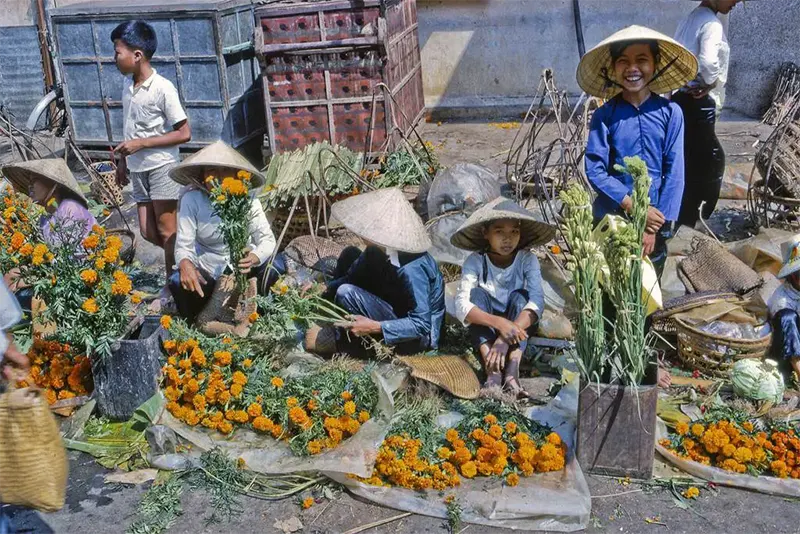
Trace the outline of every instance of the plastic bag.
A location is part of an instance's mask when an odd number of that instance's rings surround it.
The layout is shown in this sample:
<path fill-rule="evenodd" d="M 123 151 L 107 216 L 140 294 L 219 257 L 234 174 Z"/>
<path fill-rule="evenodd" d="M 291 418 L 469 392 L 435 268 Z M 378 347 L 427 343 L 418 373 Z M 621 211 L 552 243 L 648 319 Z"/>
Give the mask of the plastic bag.
<path fill-rule="evenodd" d="M 420 202 L 418 209 L 424 220 L 453 211 L 465 211 L 470 212 L 480 205 L 490 201 L 500 196 L 500 185 L 498 176 L 492 171 L 484 166 L 467 163 L 460 163 L 443 170 L 438 173 L 432 182 L 425 180 L 420 184 L 419 197 Z"/>
<path fill-rule="evenodd" d="M 758 339 L 759 337 L 754 327 L 749 324 L 734 323 L 723 321 L 713 321 L 707 324 L 699 326 L 698 329 L 711 334 L 721 337 L 736 339 Z"/>
<path fill-rule="evenodd" d="M 751 238 L 727 244 L 728 250 L 756 272 L 768 272 L 776 276 L 781 269 L 783 261 L 779 245 L 793 237 L 794 233 L 774 228 L 760 228 L 759 234 Z"/>
<path fill-rule="evenodd" d="M 685 256 L 681 255 L 667 257 L 660 281 L 661 283 L 662 298 L 667 302 L 672 299 L 683 296 L 687 293 L 685 286 L 678 276 L 678 266 Z"/>
<path fill-rule="evenodd" d="M 327 473 L 351 473 L 364 477 L 371 474 L 378 450 L 388 431 L 390 419 L 394 413 L 393 393 L 402 385 L 408 375 L 406 370 L 385 364 L 373 371 L 372 377 L 378 387 L 379 399 L 376 412 L 383 414 L 364 423 L 356 435 L 344 441 L 336 448 L 317 455 L 305 457 L 295 455 L 286 444 L 244 428 L 238 429 L 230 436 L 187 425 L 176 419 L 165 410 L 159 422 L 174 430 L 178 435 L 194 444 L 199 449 L 205 451 L 218 447 L 234 458 L 242 458 L 251 471 L 267 474 L 281 474 L 312 471 L 323 471 Z M 289 368 L 295 373 L 304 368 L 309 372 L 313 372 L 314 366 L 310 355 L 292 354 Z"/>
<path fill-rule="evenodd" d="M 586 528 L 591 510 L 591 499 L 587 483 L 574 455 L 575 420 L 577 413 L 577 380 L 568 381 L 557 396 L 547 406 L 530 409 L 528 416 L 540 422 L 549 424 L 568 446 L 568 457 L 565 469 L 558 472 L 536 474 L 530 477 L 522 477 L 516 487 L 507 487 L 500 478 L 463 480 L 461 485 L 446 492 L 454 495 L 462 509 L 461 518 L 464 522 L 514 529 L 571 532 Z M 338 473 L 323 473 L 346 487 L 353 493 L 367 500 L 396 509 L 439 518 L 447 518 L 447 507 L 439 490 L 416 491 L 400 488 L 377 487 L 365 484 Z M 450 423 L 449 418 L 440 418 L 436 421 Z"/>
<path fill-rule="evenodd" d="M 451 245 L 450 239 L 457 231 L 466 220 L 468 216 L 466 212 L 457 211 L 444 215 L 430 221 L 427 226 L 428 233 L 432 242 L 432 246 L 428 251 L 438 263 L 447 263 L 455 265 L 462 266 L 464 262 L 471 253 L 470 251 L 460 249 Z"/>
<path fill-rule="evenodd" d="M 666 461 L 690 475 L 721 485 L 745 489 L 773 495 L 792 497 L 800 497 L 800 480 L 794 479 L 782 479 L 766 475 L 756 476 L 745 474 L 732 473 L 719 468 L 703 465 L 696 462 L 678 457 L 659 444 L 660 440 L 669 437 L 665 423 L 660 418 L 657 422 L 657 429 L 656 450 Z"/>

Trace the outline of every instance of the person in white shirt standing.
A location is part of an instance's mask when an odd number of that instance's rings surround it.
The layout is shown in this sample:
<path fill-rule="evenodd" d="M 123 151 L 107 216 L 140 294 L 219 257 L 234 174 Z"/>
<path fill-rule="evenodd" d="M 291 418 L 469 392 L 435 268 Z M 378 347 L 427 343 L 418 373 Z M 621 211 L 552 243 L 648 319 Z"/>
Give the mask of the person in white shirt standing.
<path fill-rule="evenodd" d="M 191 322 L 196 318 L 210 298 L 217 281 L 222 275 L 236 270 L 258 278 L 259 291 L 266 292 L 284 268 L 277 261 L 273 269 L 268 269 L 269 260 L 276 246 L 276 241 L 260 201 L 256 198 L 252 203 L 249 220 L 250 238 L 246 253 L 238 266 L 231 265 L 229 252 L 220 229 L 222 220 L 215 212 L 210 199 L 206 179 L 211 176 L 217 177 L 236 176 L 240 170 L 251 174 L 251 188 L 256 189 L 264 185 L 265 177 L 234 149 L 222 141 L 218 141 L 189 157 L 170 171 L 170 177 L 179 184 L 187 187 L 180 198 L 175 256 L 177 270 L 169 279 L 168 285 L 180 315 Z"/>
<path fill-rule="evenodd" d="M 718 14 L 728 14 L 740 0 L 703 0 L 678 27 L 674 38 L 697 57 L 699 67 L 697 77 L 673 95 L 673 101 L 682 108 L 685 124 L 684 136 L 685 156 L 685 184 L 678 223 L 694 227 L 700 216 L 707 219 L 713 213 L 719 198 L 725 167 L 725 154 L 715 132 L 716 117 L 724 102 L 724 86 L 727 81 L 730 51 L 725 30 Z"/>
<path fill-rule="evenodd" d="M 115 49 L 115 59 L 118 70 L 125 76 L 122 99 L 124 140 L 113 151 L 122 157 L 117 169 L 117 179 L 121 186 L 126 184 L 128 174 L 133 185 L 133 196 L 138 206 L 138 216 L 141 234 L 144 239 L 164 249 L 166 272 L 168 280 L 175 262 L 174 255 L 177 203 L 181 186 L 169 178 L 169 171 L 179 163 L 179 145 L 191 140 L 191 130 L 175 86 L 168 80 L 157 73 L 150 62 L 157 48 L 157 38 L 154 28 L 143 21 L 130 21 L 121 24 L 114 29 L 111 36 Z M 162 293 L 162 302 L 168 294 L 166 287 Z"/>

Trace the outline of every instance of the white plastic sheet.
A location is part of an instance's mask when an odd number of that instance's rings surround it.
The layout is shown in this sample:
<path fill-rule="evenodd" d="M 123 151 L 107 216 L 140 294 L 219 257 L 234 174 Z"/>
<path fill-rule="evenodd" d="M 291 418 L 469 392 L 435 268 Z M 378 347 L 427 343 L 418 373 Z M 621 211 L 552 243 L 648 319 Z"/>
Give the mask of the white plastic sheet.
<path fill-rule="evenodd" d="M 246 429 L 238 429 L 230 437 L 198 427 L 191 427 L 176 419 L 165 410 L 158 423 L 173 429 L 177 434 L 203 451 L 219 447 L 234 458 L 242 458 L 251 471 L 267 474 L 284 474 L 298 472 L 318 471 L 333 474 L 351 473 L 365 477 L 370 475 L 380 446 L 389 428 L 389 420 L 394 412 L 393 394 L 402 384 L 407 377 L 407 371 L 386 364 L 375 370 L 372 376 L 378 386 L 380 398 L 377 411 L 384 416 L 374 418 L 363 424 L 357 434 L 343 442 L 336 448 L 315 456 L 296 456 L 286 444 Z M 304 358 L 298 355 L 296 361 L 288 367 L 291 372 L 298 372 L 298 368 L 306 368 L 311 372 L 309 357 Z"/>
<path fill-rule="evenodd" d="M 719 485 L 734 487 L 769 494 L 788 497 L 800 497 L 800 480 L 794 479 L 782 479 L 775 477 L 763 475 L 758 477 L 747 474 L 732 473 L 719 468 L 703 465 L 699 463 L 681 458 L 671 453 L 657 442 L 668 436 L 667 429 L 663 421 L 659 420 L 657 424 L 657 435 L 656 450 L 665 460 L 686 473 Z"/>
<path fill-rule="evenodd" d="M 577 414 L 577 380 L 568 381 L 556 397 L 547 406 L 530 409 L 528 416 L 533 419 L 550 425 L 568 446 L 568 457 L 565 469 L 559 472 L 539 474 L 521 478 L 517 487 L 504 486 L 502 480 L 494 478 L 462 479 L 461 486 L 445 491 L 446 495 L 454 495 L 462 509 L 461 518 L 465 522 L 512 529 L 569 532 L 586 529 L 591 511 L 591 498 L 587 483 L 574 455 L 575 422 Z M 396 509 L 439 518 L 447 518 L 447 508 L 441 492 L 432 490 L 420 492 L 399 488 L 377 487 L 365 484 L 337 473 L 324 473 L 345 486 L 353 493 L 367 500 Z"/>

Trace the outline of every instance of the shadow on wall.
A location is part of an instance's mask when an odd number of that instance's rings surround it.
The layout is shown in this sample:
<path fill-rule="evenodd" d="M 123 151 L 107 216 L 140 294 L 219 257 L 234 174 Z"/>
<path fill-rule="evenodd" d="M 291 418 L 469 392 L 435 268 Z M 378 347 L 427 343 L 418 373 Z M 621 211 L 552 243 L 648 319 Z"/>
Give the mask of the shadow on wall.
<path fill-rule="evenodd" d="M 543 68 L 553 68 L 558 85 L 576 95 L 581 92 L 574 78 L 579 59 L 572 0 L 418 0 L 419 28 L 426 105 L 434 112 L 474 115 L 514 113 L 525 112 L 534 94 Z M 584 38 L 587 50 L 618 30 L 633 24 L 645 25 L 671 36 L 679 23 L 697 4 L 693 2 L 670 0 L 580 0 Z"/>

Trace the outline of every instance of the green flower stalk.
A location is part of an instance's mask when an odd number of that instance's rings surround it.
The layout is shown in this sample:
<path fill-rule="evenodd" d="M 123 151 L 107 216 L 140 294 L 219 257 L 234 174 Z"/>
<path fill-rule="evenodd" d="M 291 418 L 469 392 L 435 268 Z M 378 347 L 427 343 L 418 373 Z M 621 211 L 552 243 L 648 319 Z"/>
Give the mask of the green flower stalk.
<path fill-rule="evenodd" d="M 565 216 L 561 226 L 572 256 L 566 266 L 572 275 L 576 299 L 579 311 L 576 335 L 576 362 L 583 377 L 588 381 L 600 381 L 607 368 L 607 360 L 604 321 L 602 313 L 602 293 L 600 282 L 604 261 L 600 248 L 592 236 L 592 207 L 588 191 L 579 184 L 561 192 L 560 197 L 565 207 Z"/>

